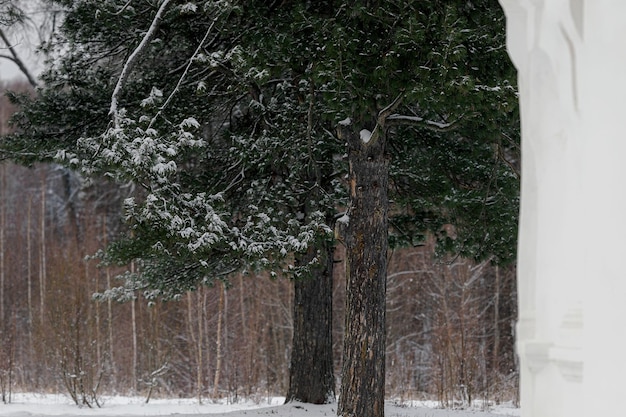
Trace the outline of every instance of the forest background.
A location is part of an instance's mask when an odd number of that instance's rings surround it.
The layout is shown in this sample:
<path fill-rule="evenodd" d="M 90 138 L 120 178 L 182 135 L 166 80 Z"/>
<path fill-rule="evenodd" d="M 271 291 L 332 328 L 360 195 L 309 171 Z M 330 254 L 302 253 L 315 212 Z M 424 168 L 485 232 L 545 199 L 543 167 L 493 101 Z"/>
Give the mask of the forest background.
<path fill-rule="evenodd" d="M 95 401 L 100 393 L 137 393 L 179 396 L 246 398 L 279 395 L 287 392 L 293 328 L 294 294 L 293 282 L 286 277 L 272 277 L 266 272 L 240 273 L 169 301 L 143 299 L 141 294 L 124 304 L 111 299 L 95 301 L 92 294 L 116 287 L 115 277 L 126 269 L 137 268 L 132 263 L 123 268 L 97 266 L 98 261 L 85 258 L 107 246 L 124 228 L 121 203 L 134 192 L 131 185 L 124 187 L 104 181 L 85 182 L 80 175 L 58 164 L 35 164 L 26 169 L 5 161 L 1 167 L 0 248 L 0 384 L 4 401 L 9 401 L 11 391 L 67 391 L 79 401 Z M 436 398 L 447 406 L 479 397 L 497 401 L 516 399 L 517 373 L 513 349 L 513 325 L 515 318 L 515 267 L 492 265 L 490 256 L 479 262 L 458 256 L 436 257 L 435 238 L 428 238 L 415 248 L 394 248 L 388 252 L 386 350 L 386 395 L 399 398 Z M 340 376 L 345 304 L 345 267 L 336 267 L 333 273 L 333 340 L 335 374 Z M 2 134 L 11 129 L 6 122 L 14 107 L 4 97 L 1 104 Z M 339 243 L 332 258 L 339 265 L 344 265 L 345 252 Z M 28 91 L 25 85 L 12 85 L 12 89 Z"/>

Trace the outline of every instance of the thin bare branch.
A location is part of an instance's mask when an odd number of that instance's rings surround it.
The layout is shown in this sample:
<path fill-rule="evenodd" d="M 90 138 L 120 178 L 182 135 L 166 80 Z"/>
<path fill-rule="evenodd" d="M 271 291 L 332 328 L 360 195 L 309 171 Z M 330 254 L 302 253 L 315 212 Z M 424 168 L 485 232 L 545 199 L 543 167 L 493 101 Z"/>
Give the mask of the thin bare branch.
<path fill-rule="evenodd" d="M 26 77 L 31 86 L 36 87 L 38 86 L 38 84 L 35 77 L 33 76 L 17 53 L 14 45 L 10 43 L 6 35 L 2 29 L 0 29 L 0 37 L 7 47 L 11 55 L 11 57 L 3 55 L 0 55 L 0 57 L 5 58 L 10 60 L 16 64 L 20 70 Z"/>
<path fill-rule="evenodd" d="M 193 62 L 197 56 L 200 52 L 203 46 L 212 30 L 215 25 L 217 19 L 214 19 L 210 26 L 207 30 L 203 38 L 191 57 L 188 62 L 183 73 L 179 79 L 174 89 L 170 94 L 164 104 L 160 107 L 158 112 L 152 119 L 150 123 L 149 127 L 152 127 L 156 120 L 162 113 L 162 112 L 168 105 L 179 90 L 181 85 L 183 81 L 186 77 Z"/>
<path fill-rule="evenodd" d="M 154 36 L 164 13 L 171 0 L 163 0 L 152 22 L 150 27 L 137 47 L 130 55 L 122 70 L 112 95 L 109 114 L 112 118 L 116 128 L 119 127 L 118 118 L 118 102 L 120 94 L 138 59 Z"/>
<path fill-rule="evenodd" d="M 113 14 L 116 16 L 117 16 L 124 12 L 128 7 L 131 4 L 132 0 L 130 0 L 117 12 Z"/>

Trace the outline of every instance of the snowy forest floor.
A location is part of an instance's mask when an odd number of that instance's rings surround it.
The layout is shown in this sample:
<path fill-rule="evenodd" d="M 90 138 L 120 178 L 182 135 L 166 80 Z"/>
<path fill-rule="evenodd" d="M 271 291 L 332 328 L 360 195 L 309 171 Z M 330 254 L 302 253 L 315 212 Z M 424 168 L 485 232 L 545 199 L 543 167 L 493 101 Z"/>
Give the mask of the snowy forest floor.
<path fill-rule="evenodd" d="M 82 408 L 75 406 L 67 396 L 35 394 L 13 394 L 10 404 L 0 404 L 0 416 L 17 417 L 72 416 L 123 417 L 146 416 L 173 416 L 182 417 L 186 416 L 237 417 L 331 417 L 336 415 L 336 404 L 324 405 L 317 405 L 298 403 L 283 404 L 284 398 L 274 398 L 257 403 L 250 401 L 246 401 L 233 404 L 224 402 L 208 402 L 199 406 L 197 400 L 186 399 L 153 399 L 147 405 L 144 398 L 136 397 L 103 397 L 103 406 L 99 408 Z M 481 411 L 481 406 L 477 405 L 474 409 L 462 410 L 438 409 L 435 402 L 415 402 L 399 405 L 390 401 L 385 408 L 386 417 L 474 417 L 519 416 L 521 411 L 508 404 L 492 406 L 489 412 Z"/>

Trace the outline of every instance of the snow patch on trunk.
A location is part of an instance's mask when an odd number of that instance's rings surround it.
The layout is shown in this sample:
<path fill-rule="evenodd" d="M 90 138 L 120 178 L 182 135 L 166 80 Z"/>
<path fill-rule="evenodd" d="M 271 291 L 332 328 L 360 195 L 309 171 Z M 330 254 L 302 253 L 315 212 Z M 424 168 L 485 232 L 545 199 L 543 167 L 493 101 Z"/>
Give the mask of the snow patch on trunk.
<path fill-rule="evenodd" d="M 344 225 L 348 225 L 350 220 L 349 214 L 345 213 L 338 219 L 337 218 L 337 223 Z"/>
<path fill-rule="evenodd" d="M 367 144 L 371 140 L 372 132 L 366 129 L 362 129 L 360 132 L 360 138 L 362 141 L 362 142 Z"/>

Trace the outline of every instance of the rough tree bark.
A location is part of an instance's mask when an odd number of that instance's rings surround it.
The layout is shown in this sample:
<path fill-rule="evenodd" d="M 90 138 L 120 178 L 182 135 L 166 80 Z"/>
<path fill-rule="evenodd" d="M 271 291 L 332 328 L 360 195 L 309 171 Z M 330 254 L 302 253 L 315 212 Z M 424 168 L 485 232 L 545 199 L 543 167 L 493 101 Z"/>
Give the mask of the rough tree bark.
<path fill-rule="evenodd" d="M 388 177 L 389 163 L 385 150 L 385 138 L 382 126 L 378 125 L 373 134 L 364 130 L 358 133 L 348 120 L 340 124 L 338 131 L 340 138 L 348 143 L 350 206 L 346 215 L 340 222 L 345 227 L 344 236 L 347 266 L 346 309 L 342 378 L 338 411 L 338 416 L 353 417 L 384 417 L 385 359 L 385 295 L 386 289 L 388 214 Z"/>
<path fill-rule="evenodd" d="M 330 403 L 335 401 L 335 384 L 333 366 L 332 343 L 332 298 L 333 248 L 332 242 L 325 241 L 317 254 L 317 248 L 310 248 L 307 253 L 297 255 L 299 264 L 308 264 L 315 256 L 319 256 L 319 265 L 312 270 L 309 276 L 295 280 L 295 286 L 293 320 L 293 342 L 288 393 L 286 397 L 286 402 L 295 401 L 318 404 Z"/>

